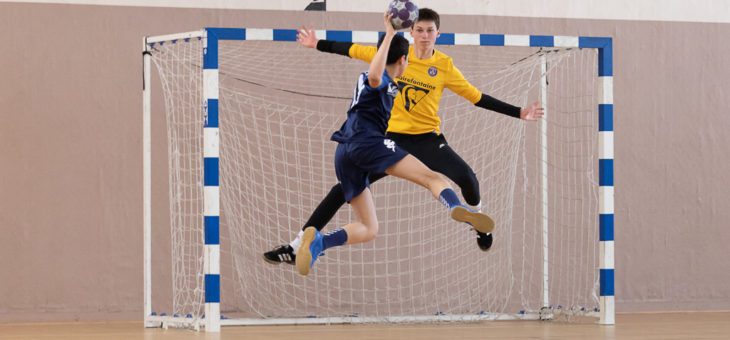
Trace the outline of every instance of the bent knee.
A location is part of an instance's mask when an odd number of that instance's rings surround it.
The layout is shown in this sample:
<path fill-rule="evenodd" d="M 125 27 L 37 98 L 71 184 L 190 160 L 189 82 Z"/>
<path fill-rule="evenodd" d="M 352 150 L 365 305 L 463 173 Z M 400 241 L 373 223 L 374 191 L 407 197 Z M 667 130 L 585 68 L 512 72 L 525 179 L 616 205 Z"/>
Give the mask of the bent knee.
<path fill-rule="evenodd" d="M 367 242 L 372 240 L 377 236 L 379 229 L 378 223 L 376 222 L 365 226 L 368 228 L 364 236 L 365 238 L 364 242 Z"/>
<path fill-rule="evenodd" d="M 478 180 L 476 176 L 473 172 L 469 172 L 461 175 L 455 178 L 454 177 L 454 182 L 463 190 L 473 188 L 478 188 L 479 186 Z"/>

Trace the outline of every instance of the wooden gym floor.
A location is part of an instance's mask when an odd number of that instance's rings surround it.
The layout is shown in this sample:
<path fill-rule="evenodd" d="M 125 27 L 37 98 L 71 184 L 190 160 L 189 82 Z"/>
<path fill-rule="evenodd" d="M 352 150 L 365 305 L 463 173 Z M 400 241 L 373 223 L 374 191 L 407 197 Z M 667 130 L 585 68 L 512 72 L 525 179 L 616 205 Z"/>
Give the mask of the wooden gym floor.
<path fill-rule="evenodd" d="M 348 340 L 375 339 L 379 340 L 404 339 L 428 340 L 433 339 L 559 339 L 563 340 L 606 339 L 655 339 L 659 340 L 688 339 L 730 339 L 730 311 L 720 312 L 629 313 L 617 313 L 615 326 L 604 326 L 591 323 L 568 323 L 556 321 L 492 321 L 475 323 L 439 324 L 371 325 L 316 325 L 294 326 L 224 326 L 221 333 L 213 334 L 177 329 L 144 329 L 141 322 L 54 323 L 0 324 L 0 339 L 49 339 L 68 340 L 105 339 L 114 340 L 143 339 L 147 340 L 168 339 L 277 339 Z"/>

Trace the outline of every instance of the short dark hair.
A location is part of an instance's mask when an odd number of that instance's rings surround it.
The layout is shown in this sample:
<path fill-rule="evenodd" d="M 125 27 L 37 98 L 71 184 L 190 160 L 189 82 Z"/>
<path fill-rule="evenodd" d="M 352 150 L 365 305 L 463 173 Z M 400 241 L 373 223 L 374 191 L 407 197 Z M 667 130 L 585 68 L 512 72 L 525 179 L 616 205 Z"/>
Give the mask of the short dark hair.
<path fill-rule="evenodd" d="M 408 40 L 401 35 L 397 34 L 392 38 L 386 61 L 386 64 L 392 64 L 396 62 L 403 56 L 407 56 L 409 52 L 409 45 Z M 377 46 L 379 49 L 384 39 L 385 35 L 384 34 L 380 36 Z"/>
<path fill-rule="evenodd" d="M 420 8 L 419 11 L 419 15 L 417 21 L 417 22 L 422 21 L 433 21 L 438 29 L 440 29 L 440 19 L 439 14 L 435 11 L 429 8 Z"/>

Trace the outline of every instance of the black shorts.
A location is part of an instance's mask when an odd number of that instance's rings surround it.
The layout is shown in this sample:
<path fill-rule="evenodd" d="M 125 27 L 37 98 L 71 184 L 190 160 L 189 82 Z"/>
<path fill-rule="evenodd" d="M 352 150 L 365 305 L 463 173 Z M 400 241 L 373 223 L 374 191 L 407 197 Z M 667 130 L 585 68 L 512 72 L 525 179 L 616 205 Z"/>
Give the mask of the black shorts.
<path fill-rule="evenodd" d="M 449 146 L 443 134 L 429 133 L 413 135 L 388 132 L 385 137 L 392 140 L 400 147 L 418 159 L 431 169 L 444 175 L 459 186 L 466 201 L 471 205 L 477 205 L 480 201 L 479 184 L 475 174 L 468 164 Z"/>

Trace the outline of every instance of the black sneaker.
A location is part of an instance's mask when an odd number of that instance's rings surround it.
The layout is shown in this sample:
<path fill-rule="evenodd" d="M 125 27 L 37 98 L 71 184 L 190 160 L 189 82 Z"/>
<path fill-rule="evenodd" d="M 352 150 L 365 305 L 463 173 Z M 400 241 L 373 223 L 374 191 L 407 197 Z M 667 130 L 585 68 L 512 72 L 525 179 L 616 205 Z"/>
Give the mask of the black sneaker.
<path fill-rule="evenodd" d="M 295 264 L 296 255 L 294 254 L 293 249 L 289 244 L 285 244 L 287 245 L 282 245 L 270 251 L 263 254 L 263 257 L 266 262 L 277 265 L 281 263 L 286 263 L 291 265 Z"/>
<path fill-rule="evenodd" d="M 485 233 L 477 232 L 477 242 L 478 246 L 482 251 L 486 252 L 490 250 L 493 242 L 493 237 L 491 233 Z"/>

